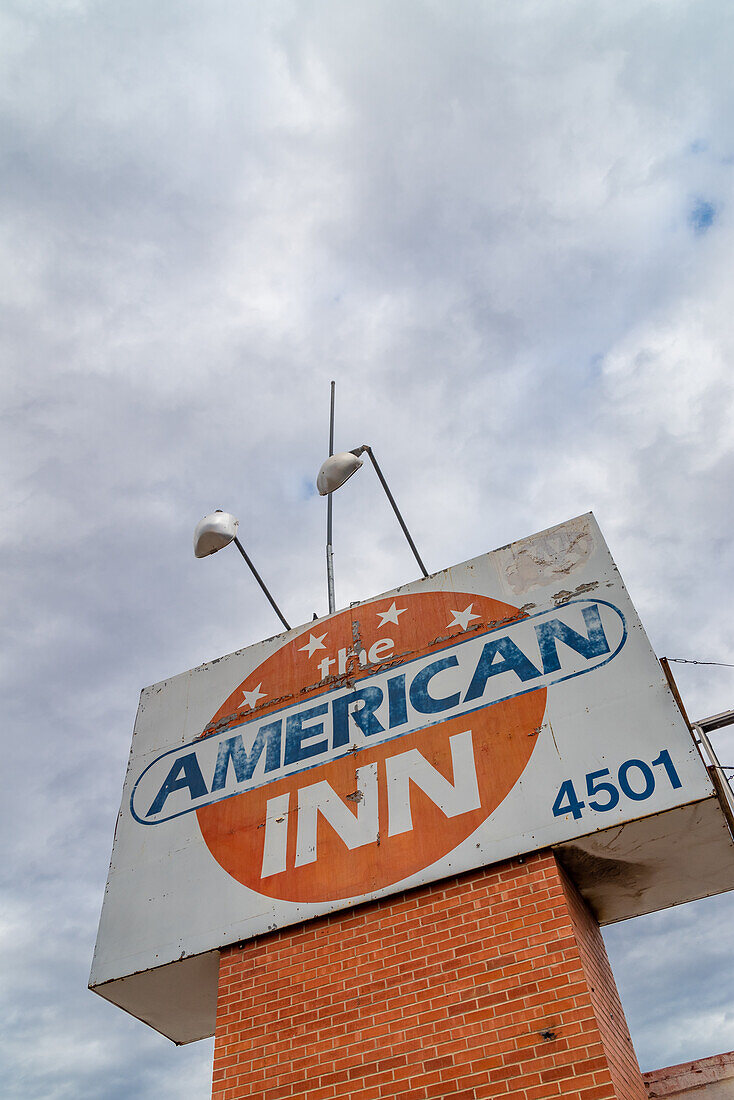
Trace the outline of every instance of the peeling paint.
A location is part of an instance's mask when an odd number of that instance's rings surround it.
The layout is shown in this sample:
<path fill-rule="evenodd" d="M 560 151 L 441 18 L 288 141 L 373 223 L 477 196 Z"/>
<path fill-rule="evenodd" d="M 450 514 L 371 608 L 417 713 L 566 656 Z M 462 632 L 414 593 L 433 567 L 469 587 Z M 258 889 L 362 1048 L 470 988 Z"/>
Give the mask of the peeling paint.
<path fill-rule="evenodd" d="M 581 584 L 574 590 L 561 590 L 551 596 L 555 603 L 556 607 L 560 606 L 581 595 L 593 591 L 599 587 L 599 580 Z"/>
<path fill-rule="evenodd" d="M 594 551 L 595 544 L 588 516 L 582 516 L 561 526 L 512 544 L 498 553 L 511 589 L 517 595 L 521 595 L 533 589 L 547 585 L 556 577 L 567 576 L 584 563 Z"/>

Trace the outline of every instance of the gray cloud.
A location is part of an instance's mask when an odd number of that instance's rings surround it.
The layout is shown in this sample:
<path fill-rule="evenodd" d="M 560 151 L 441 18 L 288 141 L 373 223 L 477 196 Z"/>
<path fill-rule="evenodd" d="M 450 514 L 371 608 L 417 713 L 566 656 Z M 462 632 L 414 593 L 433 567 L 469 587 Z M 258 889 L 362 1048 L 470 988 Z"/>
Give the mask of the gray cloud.
<path fill-rule="evenodd" d="M 325 453 L 329 378 L 337 377 L 337 446 L 372 443 L 431 570 L 594 508 L 658 653 L 728 661 L 734 654 L 731 619 L 732 326 L 730 300 L 732 136 L 731 11 L 723 3 L 513 4 L 402 3 L 126 4 L 70 0 L 43 4 L 6 3 L 0 17 L 2 353 L 3 588 L 6 594 L 1 673 L 6 697 L 3 897 L 4 1011 L 2 1094 L 26 1098 L 209 1095 L 210 1043 L 179 1051 L 84 990 L 139 687 L 276 632 L 277 622 L 235 555 L 196 563 L 189 545 L 194 521 L 215 506 L 237 512 L 246 545 L 293 623 L 325 611 L 324 510 L 308 488 Z M 724 954 L 731 954 L 730 899 L 722 897 L 607 932 L 640 1056 L 649 1067 L 734 1047 Z M 340 606 L 414 577 L 414 565 L 374 480 L 368 475 L 335 502 L 337 595 Z M 686 703 L 696 717 L 731 706 L 732 670 L 677 665 Z M 734 736 L 720 735 L 721 750 L 734 764 Z M 692 953 L 688 968 L 671 969 L 683 949 Z"/>

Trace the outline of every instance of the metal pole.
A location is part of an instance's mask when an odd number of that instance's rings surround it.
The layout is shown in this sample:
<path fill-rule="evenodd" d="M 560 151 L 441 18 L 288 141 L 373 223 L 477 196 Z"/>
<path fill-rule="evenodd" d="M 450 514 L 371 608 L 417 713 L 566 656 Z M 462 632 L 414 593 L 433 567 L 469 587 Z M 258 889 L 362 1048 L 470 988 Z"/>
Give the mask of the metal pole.
<path fill-rule="evenodd" d="M 327 495 L 327 540 L 326 551 L 327 579 L 329 614 L 333 614 L 335 610 L 334 576 L 333 569 L 332 526 L 332 492 Z M 334 438 L 335 381 L 331 380 L 330 407 L 329 448 L 329 457 L 333 456 Z"/>
<path fill-rule="evenodd" d="M 424 577 L 428 577 L 428 573 L 394 499 L 370 446 L 364 445 L 359 450 L 366 451 L 371 461 L 404 533 Z"/>
<path fill-rule="evenodd" d="M 697 734 L 707 753 L 711 763 L 708 769 L 731 834 L 734 840 L 734 796 L 725 770 L 721 766 L 708 736 L 708 729 L 721 728 L 721 725 L 732 724 L 727 721 L 715 726 L 706 728 L 711 719 L 692 722 L 692 729 Z"/>
<path fill-rule="evenodd" d="M 272 607 L 287 630 L 291 629 L 290 625 L 286 620 L 277 605 L 238 538 L 236 535 L 233 540 L 239 551 L 245 560 L 251 571 L 270 603 Z"/>

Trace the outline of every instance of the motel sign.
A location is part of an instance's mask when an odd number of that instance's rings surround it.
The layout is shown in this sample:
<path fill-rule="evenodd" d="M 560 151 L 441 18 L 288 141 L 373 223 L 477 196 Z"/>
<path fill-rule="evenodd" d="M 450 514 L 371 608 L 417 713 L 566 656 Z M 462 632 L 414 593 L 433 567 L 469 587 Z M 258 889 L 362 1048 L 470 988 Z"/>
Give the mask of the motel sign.
<path fill-rule="evenodd" d="M 212 1033 L 218 948 L 330 912 L 550 846 L 593 843 L 593 836 L 713 799 L 711 782 L 592 515 L 587 515 L 212 662 L 142 691 L 90 983 L 91 987 L 181 1043 Z"/>

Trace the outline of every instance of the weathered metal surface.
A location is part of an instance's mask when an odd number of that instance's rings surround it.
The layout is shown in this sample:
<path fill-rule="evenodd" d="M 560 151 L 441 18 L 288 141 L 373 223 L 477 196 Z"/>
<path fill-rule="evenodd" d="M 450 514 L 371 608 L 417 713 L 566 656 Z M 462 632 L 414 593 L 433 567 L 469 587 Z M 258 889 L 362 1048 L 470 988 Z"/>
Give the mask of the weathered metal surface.
<path fill-rule="evenodd" d="M 556 852 L 600 923 L 605 925 L 734 889 L 734 846 L 719 800 L 714 797 L 639 819 L 554 846 Z"/>
<path fill-rule="evenodd" d="M 685 1097 L 691 1097 L 691 1100 L 730 1100 L 734 1095 L 734 1051 L 643 1073 L 647 1094 L 651 1098 L 675 1097 L 681 1100 Z"/>
<path fill-rule="evenodd" d="M 587 515 L 153 686 L 142 692 L 90 984 L 114 1001 L 117 980 L 333 910 L 709 798 L 712 785 L 592 515 Z"/>

